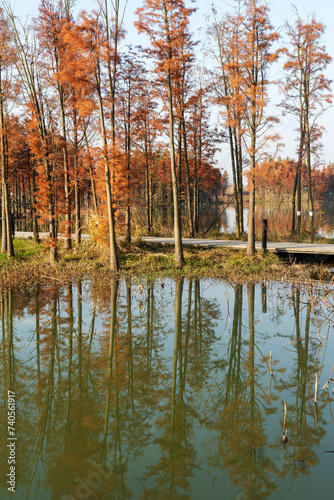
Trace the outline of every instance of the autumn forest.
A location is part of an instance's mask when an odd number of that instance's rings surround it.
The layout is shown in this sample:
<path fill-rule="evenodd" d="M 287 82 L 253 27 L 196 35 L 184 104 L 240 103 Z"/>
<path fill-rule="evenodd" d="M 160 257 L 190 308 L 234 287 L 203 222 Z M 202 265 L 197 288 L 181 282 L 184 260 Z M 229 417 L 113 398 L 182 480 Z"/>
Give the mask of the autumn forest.
<path fill-rule="evenodd" d="M 140 216 L 146 234 L 153 233 L 155 207 L 167 207 L 172 210 L 175 241 L 175 266 L 180 269 L 183 264 L 182 235 L 193 236 L 199 234 L 199 205 L 204 202 L 222 201 L 229 185 L 235 207 L 237 239 L 244 233 L 243 209 L 246 202 L 249 209 L 247 254 L 255 253 L 255 201 L 271 194 L 287 198 L 292 208 L 291 234 L 301 231 L 301 202 L 305 198 L 309 215 L 309 233 L 314 233 L 315 201 L 334 193 L 334 164 L 318 168 L 322 133 L 321 115 L 332 102 L 330 83 L 325 71 L 331 60 L 323 41 L 325 26 L 312 15 L 302 18 L 297 10 L 284 28 L 284 39 L 271 23 L 270 10 L 262 0 L 235 0 L 234 8 L 225 12 L 209 8 L 206 32 L 199 43 L 191 29 L 191 18 L 197 3 L 183 0 L 142 0 L 135 14 L 135 28 L 144 46 L 129 46 L 124 26 L 127 2 L 99 0 L 90 11 L 79 11 L 70 0 L 41 0 L 37 17 L 26 23 L 21 22 L 9 2 L 3 0 L 0 16 L 0 72 L 1 194 L 1 251 L 14 257 L 12 225 L 33 232 L 35 241 L 39 242 L 39 232 L 47 231 L 51 263 L 57 262 L 59 245 L 71 249 L 73 233 L 78 244 L 83 231 L 96 233 L 100 242 L 109 247 L 110 269 L 116 271 L 119 266 L 116 236 L 122 235 L 126 243 L 132 240 L 134 221 Z M 281 158 L 279 146 L 286 140 L 275 132 L 278 113 L 295 116 L 295 158 Z M 270 91 L 274 85 L 281 91 L 280 112 L 270 105 Z M 230 165 L 223 165 L 216 159 L 222 144 L 229 145 Z M 278 63 L 281 68 L 281 79 L 273 81 L 271 70 Z M 198 57 L 205 54 L 205 65 Z"/>

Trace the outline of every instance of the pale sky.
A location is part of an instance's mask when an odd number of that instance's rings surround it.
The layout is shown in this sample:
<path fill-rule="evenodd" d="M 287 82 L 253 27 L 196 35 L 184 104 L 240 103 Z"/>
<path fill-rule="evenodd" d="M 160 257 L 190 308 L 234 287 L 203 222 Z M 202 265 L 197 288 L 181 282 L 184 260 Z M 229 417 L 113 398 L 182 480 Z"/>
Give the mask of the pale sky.
<path fill-rule="evenodd" d="M 293 23 L 294 15 L 292 6 L 295 5 L 301 17 L 305 19 L 308 14 L 314 14 L 316 19 L 324 23 L 327 28 L 324 38 L 324 42 L 330 56 L 334 58 L 334 37 L 332 33 L 334 25 L 334 0 L 297 0 L 293 2 L 286 0 L 272 0 L 267 3 L 271 10 L 270 17 L 272 23 L 277 30 L 283 26 L 286 19 Z M 191 17 L 191 29 L 195 39 L 205 42 L 205 34 L 206 16 L 210 14 L 212 2 L 218 11 L 223 12 L 232 8 L 234 4 L 233 0 L 198 0 L 191 5 L 198 8 L 197 12 Z M 324 126 L 326 130 L 322 140 L 324 146 L 321 160 L 325 163 L 334 162 L 334 106 L 323 114 L 318 123 Z M 296 144 L 294 140 L 295 135 L 294 128 L 298 125 L 293 118 L 282 117 L 280 123 L 276 129 L 285 144 L 280 153 L 282 157 L 289 156 L 295 158 Z M 143 0 L 128 0 L 125 21 L 125 25 L 127 32 L 125 43 L 135 45 L 145 43 L 144 39 L 138 35 L 133 23 L 135 18 L 134 11 L 143 4 Z M 15 5 L 15 12 L 20 18 L 29 15 L 36 15 L 39 2 L 35 0 L 16 0 L 11 4 Z M 228 147 L 218 156 L 219 168 L 224 168 L 229 171 Z M 84 9 L 88 10 L 94 9 L 96 5 L 93 0 L 76 0 L 76 6 L 78 10 Z M 333 61 L 326 71 L 327 78 L 334 80 L 334 63 Z M 272 98 L 273 105 L 283 98 L 274 92 Z M 281 67 L 278 62 L 275 77 L 279 76 Z M 190 2 L 186 0 L 186 5 L 191 6 Z M 125 5 L 125 0 L 121 0 L 121 4 Z M 284 37 L 281 41 L 283 44 Z"/>

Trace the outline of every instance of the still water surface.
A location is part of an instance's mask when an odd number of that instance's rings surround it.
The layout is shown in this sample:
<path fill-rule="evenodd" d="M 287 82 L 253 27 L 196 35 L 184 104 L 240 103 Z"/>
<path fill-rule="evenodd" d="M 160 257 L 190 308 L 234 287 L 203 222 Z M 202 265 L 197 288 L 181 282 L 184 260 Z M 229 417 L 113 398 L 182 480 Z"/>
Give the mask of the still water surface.
<path fill-rule="evenodd" d="M 291 230 L 291 223 L 292 215 L 290 204 L 286 203 L 266 203 L 258 204 L 256 208 L 255 219 L 256 232 L 261 234 L 262 228 L 262 218 L 268 219 L 268 238 L 274 238 L 278 234 L 289 234 Z M 316 208 L 314 222 L 317 233 L 322 236 L 330 238 L 334 237 L 334 202 L 323 202 Z M 209 228 L 219 214 L 223 211 L 224 205 L 208 205 L 200 207 L 200 228 L 204 231 Z M 235 232 L 235 208 L 229 205 L 213 226 L 212 230 L 218 230 L 222 232 Z M 302 232 L 308 231 L 309 226 L 308 211 L 305 207 L 302 211 Z M 245 232 L 247 231 L 248 219 L 248 209 L 246 208 L 243 215 Z"/>
<path fill-rule="evenodd" d="M 26 293 L 2 291 L 1 312 L 1 481 L 0 498 L 37 499 L 239 499 L 244 498 L 331 499 L 334 459 L 333 380 L 328 391 L 321 391 L 330 374 L 334 360 L 334 301 L 330 290 L 274 282 L 257 285 L 233 285 L 209 280 L 181 281 L 136 282 L 125 281 L 95 285 L 88 281 Z M 9 493 L 6 484 L 8 469 L 6 401 L 8 388 L 16 394 L 16 494 Z M 287 405 L 287 445 L 282 445 L 284 401 Z M 315 373 L 319 379 L 317 406 L 314 402 Z"/>

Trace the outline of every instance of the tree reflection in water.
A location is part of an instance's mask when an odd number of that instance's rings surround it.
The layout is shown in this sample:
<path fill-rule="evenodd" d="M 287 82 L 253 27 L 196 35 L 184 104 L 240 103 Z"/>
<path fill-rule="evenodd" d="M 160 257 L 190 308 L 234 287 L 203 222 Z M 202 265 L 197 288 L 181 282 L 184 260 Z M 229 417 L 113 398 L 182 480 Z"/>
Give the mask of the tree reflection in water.
<path fill-rule="evenodd" d="M 7 471 L 7 455 L 6 400 L 8 387 L 17 393 L 17 433 L 20 445 L 17 461 L 19 498 L 67 499 L 80 498 L 158 498 L 203 498 L 204 490 L 210 495 L 224 494 L 228 498 L 267 498 L 273 491 L 292 490 L 303 475 L 312 473 L 320 462 L 320 445 L 333 430 L 328 421 L 331 399 L 319 398 L 316 410 L 312 399 L 314 373 L 323 373 L 326 380 L 331 368 L 326 362 L 333 352 L 329 342 L 318 342 L 317 327 L 327 336 L 328 322 L 320 319 L 324 302 L 315 302 L 316 290 L 305 287 L 272 284 L 252 285 L 230 285 L 178 279 L 175 283 L 147 281 L 139 287 L 129 279 L 119 282 L 113 277 L 109 283 L 80 282 L 34 290 L 30 294 L 1 289 L 1 372 L 2 394 L 1 471 Z M 285 447 L 281 443 L 284 400 L 288 408 L 287 422 L 289 441 Z M 273 376 L 269 374 L 267 353 L 274 349 Z M 232 306 L 231 329 L 226 320 L 229 314 L 226 302 L 226 290 Z M 6 474 L 1 475 L 1 487 L 6 498 Z"/>

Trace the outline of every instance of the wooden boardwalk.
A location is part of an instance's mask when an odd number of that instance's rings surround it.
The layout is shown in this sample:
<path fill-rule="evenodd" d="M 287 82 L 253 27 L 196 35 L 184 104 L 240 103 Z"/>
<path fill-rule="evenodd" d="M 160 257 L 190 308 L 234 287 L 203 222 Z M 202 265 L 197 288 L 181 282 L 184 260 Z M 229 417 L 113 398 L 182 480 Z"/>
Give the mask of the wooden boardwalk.
<path fill-rule="evenodd" d="M 326 256 L 334 256 L 334 244 L 303 243 L 277 242 L 268 242 L 267 247 L 268 251 L 280 254 L 295 255 Z M 213 247 L 222 247 L 239 250 L 245 250 L 247 246 L 247 241 L 224 240 L 193 238 L 183 238 L 182 241 L 184 245 L 204 246 Z M 174 245 L 174 238 L 154 237 L 141 237 L 140 240 L 152 243 L 167 244 Z M 15 237 L 22 239 L 32 239 L 32 232 L 20 232 L 15 232 Z M 256 249 L 261 251 L 261 242 L 256 242 Z M 47 237 L 48 233 L 40 233 L 40 237 L 43 238 Z M 89 239 L 89 235 L 83 234 L 81 239 Z M 71 238 L 75 238 L 73 234 Z"/>
<path fill-rule="evenodd" d="M 299 254 L 303 255 L 324 256 L 334 256 L 334 244 L 303 243 L 285 242 L 267 242 L 267 250 L 273 252 L 280 254 L 288 254 L 295 255 Z M 239 250 L 246 250 L 247 246 L 247 241 L 224 240 L 191 238 L 182 238 L 183 245 L 190 245 L 216 247 L 222 247 Z M 141 240 L 154 243 L 169 244 L 174 244 L 174 238 L 148 237 L 142 237 Z M 256 242 L 256 249 L 261 251 L 261 242 Z"/>

